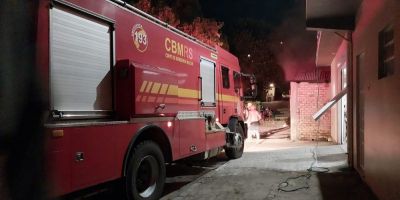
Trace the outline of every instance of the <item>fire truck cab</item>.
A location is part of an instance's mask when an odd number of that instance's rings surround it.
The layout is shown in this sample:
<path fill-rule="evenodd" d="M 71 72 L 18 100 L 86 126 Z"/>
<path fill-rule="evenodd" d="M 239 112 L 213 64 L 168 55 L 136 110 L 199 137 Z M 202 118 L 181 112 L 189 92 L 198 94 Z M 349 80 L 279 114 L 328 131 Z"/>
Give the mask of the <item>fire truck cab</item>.
<path fill-rule="evenodd" d="M 128 199 L 158 199 L 162 193 L 165 177 L 165 164 L 193 156 L 208 158 L 224 150 L 227 156 L 234 159 L 242 156 L 246 134 L 242 116 L 243 102 L 243 80 L 247 77 L 241 73 L 238 60 L 234 55 L 219 47 L 211 47 L 190 36 L 119 0 L 45 0 L 39 2 L 38 39 L 38 63 L 47 97 L 50 103 L 48 110 L 48 119 L 45 124 L 47 143 L 47 159 L 53 195 L 59 196 L 101 183 L 122 178 L 125 182 Z"/>

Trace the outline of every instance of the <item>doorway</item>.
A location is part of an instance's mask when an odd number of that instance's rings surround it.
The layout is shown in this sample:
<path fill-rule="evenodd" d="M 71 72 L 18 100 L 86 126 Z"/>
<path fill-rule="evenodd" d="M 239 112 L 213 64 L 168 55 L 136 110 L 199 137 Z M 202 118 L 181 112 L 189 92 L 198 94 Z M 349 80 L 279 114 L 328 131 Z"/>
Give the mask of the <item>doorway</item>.
<path fill-rule="evenodd" d="M 364 77 L 363 73 L 364 73 L 363 67 L 364 63 L 364 59 L 365 53 L 360 53 L 362 54 L 357 55 L 356 59 L 357 81 L 357 94 L 356 92 L 357 98 L 357 122 L 356 120 L 357 126 L 356 138 L 357 164 L 357 168 L 363 171 L 364 167 L 364 124 L 365 126 L 364 119 L 364 114 L 365 94 Z"/>
<path fill-rule="evenodd" d="M 339 104 L 340 106 L 339 112 L 340 118 L 339 122 L 340 138 L 340 144 L 345 145 L 347 145 L 347 100 L 347 94 L 342 98 L 341 99 Z M 345 67 L 340 69 L 341 79 L 341 87 L 340 85 L 342 92 L 347 86 L 347 70 L 346 65 L 345 63 Z M 347 149 L 347 148 L 348 147 L 344 148 Z"/>

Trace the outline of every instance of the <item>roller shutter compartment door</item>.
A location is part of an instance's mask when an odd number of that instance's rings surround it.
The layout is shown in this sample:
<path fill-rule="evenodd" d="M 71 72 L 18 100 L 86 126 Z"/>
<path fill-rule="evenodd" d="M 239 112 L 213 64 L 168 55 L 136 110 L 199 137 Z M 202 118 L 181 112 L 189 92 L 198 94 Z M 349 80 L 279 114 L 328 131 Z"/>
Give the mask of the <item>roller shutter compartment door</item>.
<path fill-rule="evenodd" d="M 200 75 L 202 79 L 202 85 L 201 90 L 202 98 L 202 102 L 204 106 L 215 106 L 215 64 L 212 62 L 208 61 L 204 59 L 201 59 L 200 64 Z"/>
<path fill-rule="evenodd" d="M 62 111 L 112 111 L 112 88 L 111 71 L 111 36 L 110 25 L 99 20 L 55 7 L 50 10 L 50 75 L 51 105 L 52 109 Z"/>

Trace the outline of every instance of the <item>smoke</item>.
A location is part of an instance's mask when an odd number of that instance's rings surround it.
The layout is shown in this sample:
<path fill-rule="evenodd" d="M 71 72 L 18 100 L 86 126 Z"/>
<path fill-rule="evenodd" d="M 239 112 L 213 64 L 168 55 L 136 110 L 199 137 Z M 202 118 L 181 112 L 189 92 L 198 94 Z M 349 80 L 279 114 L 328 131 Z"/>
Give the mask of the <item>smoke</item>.
<path fill-rule="evenodd" d="M 273 51 L 277 58 L 278 62 L 282 67 L 284 71 L 286 80 L 289 81 L 294 79 L 297 73 L 311 70 L 315 68 L 315 56 L 317 43 L 316 33 L 311 31 L 306 31 L 305 20 L 305 0 L 297 0 L 294 7 L 285 12 L 280 25 L 274 30 L 270 36 L 270 40 Z"/>

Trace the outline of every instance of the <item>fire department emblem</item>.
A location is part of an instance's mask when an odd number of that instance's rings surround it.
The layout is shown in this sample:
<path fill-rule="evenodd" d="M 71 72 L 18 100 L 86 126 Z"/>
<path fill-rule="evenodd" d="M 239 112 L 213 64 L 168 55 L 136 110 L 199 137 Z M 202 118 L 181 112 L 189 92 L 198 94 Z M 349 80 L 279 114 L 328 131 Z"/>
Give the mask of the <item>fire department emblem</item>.
<path fill-rule="evenodd" d="M 132 36 L 134 45 L 136 49 L 140 52 L 144 52 L 147 50 L 148 44 L 148 37 L 146 32 L 141 24 L 137 24 L 133 26 L 131 34 Z"/>

